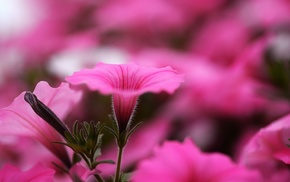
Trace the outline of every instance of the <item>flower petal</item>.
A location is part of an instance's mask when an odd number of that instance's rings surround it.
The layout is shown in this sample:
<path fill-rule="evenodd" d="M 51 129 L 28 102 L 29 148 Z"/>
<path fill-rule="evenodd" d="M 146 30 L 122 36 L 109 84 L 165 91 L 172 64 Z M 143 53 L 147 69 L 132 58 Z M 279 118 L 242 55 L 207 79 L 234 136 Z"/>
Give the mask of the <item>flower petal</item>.
<path fill-rule="evenodd" d="M 146 67 L 135 64 L 110 64 L 98 63 L 94 69 L 85 69 L 75 73 L 71 76 L 67 77 L 66 79 L 70 84 L 75 85 L 80 85 L 84 84 L 88 86 L 90 90 L 97 90 L 103 94 L 109 94 L 118 93 L 136 95 L 140 95 L 146 92 L 151 92 L 155 93 L 163 91 L 171 93 L 178 88 L 183 79 L 182 75 L 177 75 L 176 71 L 175 71 L 169 67 L 161 68 Z"/>
<path fill-rule="evenodd" d="M 51 169 L 47 168 L 45 168 L 39 164 L 24 172 L 22 172 L 17 168 L 11 165 L 7 164 L 0 170 L 0 181 L 4 182 L 17 181 L 24 181 L 22 182 L 29 181 L 39 182 L 43 181 L 52 182 L 55 180 L 53 178 L 55 171 Z"/>

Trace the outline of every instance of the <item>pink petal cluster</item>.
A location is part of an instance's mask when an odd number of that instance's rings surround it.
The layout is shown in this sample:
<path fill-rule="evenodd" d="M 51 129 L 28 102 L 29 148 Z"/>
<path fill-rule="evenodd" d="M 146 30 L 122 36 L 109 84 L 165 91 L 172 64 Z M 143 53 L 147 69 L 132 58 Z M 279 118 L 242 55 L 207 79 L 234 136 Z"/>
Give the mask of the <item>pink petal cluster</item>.
<path fill-rule="evenodd" d="M 168 1 L 156 0 L 136 0 L 134 1 L 130 0 L 110 1 L 110 0 L 105 2 L 101 8 L 96 13 L 96 21 L 100 23 L 100 27 L 101 31 L 107 32 L 112 30 L 128 34 L 137 38 L 151 36 L 155 36 L 155 38 L 159 39 L 158 34 L 163 36 L 169 34 L 180 33 L 189 26 L 190 22 L 194 22 L 200 16 L 204 13 L 215 9 L 225 1 L 223 0 L 172 0 Z M 143 39 L 145 42 L 149 40 Z"/>
<path fill-rule="evenodd" d="M 186 139 L 183 143 L 172 141 L 165 142 L 161 147 L 155 149 L 153 157 L 149 159 L 141 161 L 141 162 L 134 173 L 132 179 L 133 182 L 148 182 L 146 181 L 155 182 L 191 182 L 195 181 L 202 182 L 231 182 L 235 181 L 240 182 L 261 182 L 261 179 L 259 175 L 256 171 L 247 170 L 246 168 L 239 166 L 233 163 L 230 158 L 222 154 L 216 153 L 209 154 L 201 152 L 192 142 L 190 139 Z"/>
<path fill-rule="evenodd" d="M 248 143 L 244 148 L 240 157 L 240 163 L 250 168 L 257 169 L 263 174 L 265 181 L 273 182 L 277 181 L 281 182 L 285 182 L 290 180 L 290 171 L 288 170 L 288 166 L 290 163 L 290 149 L 288 145 L 290 144 L 290 115 L 288 115 L 272 123 L 268 127 L 263 128 L 252 137 Z"/>
<path fill-rule="evenodd" d="M 241 5 L 239 12 L 244 21 L 249 25 L 254 26 L 260 26 L 264 28 L 267 28 L 275 26 L 280 23 L 284 22 L 288 22 L 290 19 L 290 10 L 289 1 L 281 0 L 255 0 L 251 1 L 244 1 Z"/>
<path fill-rule="evenodd" d="M 186 22 L 184 16 L 180 10 L 174 6 L 174 4 L 163 1 L 157 0 L 150 1 L 146 0 L 139 0 L 135 1 L 127 0 L 122 0 L 118 1 L 108 1 L 100 10 L 96 12 L 96 20 L 100 23 L 102 31 L 114 30 L 121 31 L 125 31 L 132 34 L 143 35 L 143 36 L 149 33 L 151 34 L 164 33 L 171 31 L 184 26 Z M 148 6 L 148 4 L 152 4 L 153 7 Z M 122 8 L 126 6 L 126 9 Z"/>
<path fill-rule="evenodd" d="M 245 69 L 239 68 L 246 64 L 227 68 L 212 64 L 209 59 L 203 58 L 195 55 L 185 54 L 181 54 L 177 52 L 164 49 L 156 50 L 157 49 L 144 51 L 134 57 L 134 58 L 138 63 L 152 66 L 161 67 L 168 64 L 178 71 L 185 74 L 185 82 L 175 98 L 172 99 L 172 112 L 186 115 L 195 113 L 208 116 L 213 115 L 242 116 L 242 117 L 252 115 L 253 113 L 265 110 L 266 104 L 269 100 L 260 94 L 260 90 L 269 89 L 266 85 L 249 76 Z"/>
<path fill-rule="evenodd" d="M 178 75 L 176 71 L 175 71 L 169 67 L 162 68 L 146 67 L 134 64 L 110 64 L 98 63 L 95 68 L 91 69 L 85 69 L 75 73 L 71 76 L 67 77 L 66 80 L 72 85 L 78 86 L 82 85 L 86 85 L 90 90 L 97 90 L 103 94 L 112 94 L 113 100 L 113 107 L 116 119 L 117 119 L 118 123 L 122 125 L 130 121 L 139 96 L 144 93 L 149 92 L 157 93 L 163 91 L 170 93 L 173 93 L 179 86 L 183 79 L 181 75 Z"/>
<path fill-rule="evenodd" d="M 36 141 L 35 140 L 34 138 L 22 136 L 10 136 L 2 135 L 0 141 L 0 166 L 1 166 L 7 163 L 18 167 L 21 169 L 28 169 L 38 163 L 46 167 L 54 169 L 55 169 L 57 173 L 59 170 L 53 163 L 57 164 L 61 166 L 62 166 L 62 164 L 61 160 L 40 143 Z"/>
<path fill-rule="evenodd" d="M 1 168 L 3 169 L 0 169 L 0 181 L 3 182 L 11 182 L 15 181 L 28 182 L 53 182 L 54 180 L 54 175 L 55 171 L 51 169 L 47 168 L 44 168 L 44 167 L 40 165 L 36 165 L 30 169 L 26 171 L 23 172 L 17 168 L 9 164 L 6 164 L 6 165 Z"/>
<path fill-rule="evenodd" d="M 205 26 L 201 28 L 193 42 L 192 49 L 197 54 L 205 56 L 211 60 L 219 64 L 227 66 L 231 64 L 233 60 L 243 49 L 247 44 L 249 40 L 249 31 L 246 26 L 242 23 L 240 19 L 239 19 L 233 15 L 231 17 L 223 18 L 216 18 L 208 22 Z M 214 34 L 212 33 L 213 29 L 215 32 Z"/>

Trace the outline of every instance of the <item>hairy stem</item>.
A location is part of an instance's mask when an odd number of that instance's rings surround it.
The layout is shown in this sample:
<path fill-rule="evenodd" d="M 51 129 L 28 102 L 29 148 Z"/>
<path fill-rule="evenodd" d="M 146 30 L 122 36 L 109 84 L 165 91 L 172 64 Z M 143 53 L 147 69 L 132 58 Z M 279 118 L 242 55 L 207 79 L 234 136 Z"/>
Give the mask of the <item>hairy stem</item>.
<path fill-rule="evenodd" d="M 95 178 L 99 181 L 97 182 L 104 182 L 104 181 L 100 175 L 96 174 L 94 174 Z"/>
<path fill-rule="evenodd" d="M 122 158 L 123 152 L 123 148 L 125 147 L 119 147 L 118 154 L 117 164 L 116 168 L 115 181 L 115 182 L 119 182 L 120 181 L 121 167 Z"/>

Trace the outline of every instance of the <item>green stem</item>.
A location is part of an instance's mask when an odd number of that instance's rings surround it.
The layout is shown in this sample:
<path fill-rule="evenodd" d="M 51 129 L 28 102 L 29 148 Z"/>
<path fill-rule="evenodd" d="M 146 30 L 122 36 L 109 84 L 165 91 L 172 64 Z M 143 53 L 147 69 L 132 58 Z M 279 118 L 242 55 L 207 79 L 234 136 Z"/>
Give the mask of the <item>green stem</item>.
<path fill-rule="evenodd" d="M 121 164 L 123 152 L 123 148 L 125 147 L 119 147 L 118 154 L 117 164 L 116 169 L 115 182 L 119 182 L 120 178 L 121 170 Z"/>
<path fill-rule="evenodd" d="M 90 162 L 87 158 L 83 153 L 79 153 L 81 156 L 83 160 L 84 158 L 84 160 L 89 168 L 91 169 L 91 167 Z"/>
<path fill-rule="evenodd" d="M 287 87 L 286 90 L 287 88 L 287 95 L 289 99 L 290 95 L 289 97 L 290 85 L 290 69 L 289 71 L 290 67 L 289 62 L 288 61 L 284 61 L 284 65 L 286 69 L 286 72 L 285 70 L 284 75 L 286 81 L 285 85 L 286 83 Z"/>
<path fill-rule="evenodd" d="M 94 175 L 95 177 L 98 181 L 99 182 L 104 182 L 104 181 L 100 175 L 96 174 Z"/>

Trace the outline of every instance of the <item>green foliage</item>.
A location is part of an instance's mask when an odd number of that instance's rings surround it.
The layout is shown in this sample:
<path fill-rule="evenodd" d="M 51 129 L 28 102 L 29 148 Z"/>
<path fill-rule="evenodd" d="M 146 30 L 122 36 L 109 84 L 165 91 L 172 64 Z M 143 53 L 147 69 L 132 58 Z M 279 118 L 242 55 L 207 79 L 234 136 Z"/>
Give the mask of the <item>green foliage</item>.
<path fill-rule="evenodd" d="M 65 145 L 69 147 L 75 152 L 73 158 L 73 162 L 76 163 L 83 159 L 91 170 L 95 169 L 99 164 L 105 163 L 114 164 L 114 161 L 110 160 L 107 160 L 97 161 L 97 159 L 101 154 L 102 137 L 103 137 L 102 131 L 105 125 L 98 122 L 96 123 L 92 121 L 90 123 L 86 122 L 84 122 L 80 124 L 79 121 L 76 121 L 73 126 L 73 130 L 72 133 L 65 132 L 65 137 L 66 143 L 62 143 Z"/>

